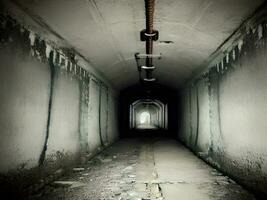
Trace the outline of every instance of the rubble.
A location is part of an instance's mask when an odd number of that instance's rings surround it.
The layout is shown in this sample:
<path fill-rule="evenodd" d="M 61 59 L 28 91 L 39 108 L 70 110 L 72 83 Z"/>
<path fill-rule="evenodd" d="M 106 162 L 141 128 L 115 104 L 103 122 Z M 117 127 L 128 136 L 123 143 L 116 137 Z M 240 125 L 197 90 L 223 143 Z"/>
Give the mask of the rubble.
<path fill-rule="evenodd" d="M 73 168 L 73 172 L 80 172 L 85 170 L 85 168 Z"/>

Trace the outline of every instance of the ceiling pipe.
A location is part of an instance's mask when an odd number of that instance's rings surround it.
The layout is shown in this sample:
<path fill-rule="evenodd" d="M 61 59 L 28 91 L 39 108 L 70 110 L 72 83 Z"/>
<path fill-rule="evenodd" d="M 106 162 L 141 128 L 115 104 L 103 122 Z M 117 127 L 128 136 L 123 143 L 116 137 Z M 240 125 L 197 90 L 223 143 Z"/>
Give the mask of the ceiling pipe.
<path fill-rule="evenodd" d="M 155 0 L 145 0 L 145 4 L 146 22 L 146 29 L 144 35 L 145 33 L 146 39 L 146 54 L 153 54 L 153 37 L 155 34 L 153 31 L 153 24 L 154 14 L 155 4 Z M 146 60 L 146 66 L 148 67 L 152 67 L 153 65 L 153 61 L 152 57 L 147 57 Z M 146 78 L 147 80 L 151 80 L 152 78 L 152 70 L 150 69 L 146 69 Z"/>
<path fill-rule="evenodd" d="M 155 0 L 143 0 L 145 1 L 145 5 L 146 25 L 146 29 L 142 30 L 140 33 L 140 37 L 141 41 L 145 41 L 146 43 L 146 54 L 135 53 L 135 57 L 139 74 L 139 79 L 140 77 L 141 82 L 153 82 L 157 79 L 153 78 L 152 73 L 155 68 L 153 64 L 153 58 L 155 57 L 160 59 L 162 54 L 158 55 L 154 55 L 153 52 L 153 41 L 157 41 L 159 37 L 159 34 L 157 30 L 153 30 L 153 25 L 155 6 Z M 141 58 L 146 58 L 145 62 L 146 61 L 145 65 L 141 66 L 139 62 Z M 142 70 L 146 71 L 145 72 L 145 78 L 142 78 Z"/>

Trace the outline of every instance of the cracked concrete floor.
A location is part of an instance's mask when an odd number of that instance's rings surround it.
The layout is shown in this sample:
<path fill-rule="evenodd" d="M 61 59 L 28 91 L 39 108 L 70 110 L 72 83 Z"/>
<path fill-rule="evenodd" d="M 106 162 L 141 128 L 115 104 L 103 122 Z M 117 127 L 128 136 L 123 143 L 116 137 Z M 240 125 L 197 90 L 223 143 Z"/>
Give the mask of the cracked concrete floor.
<path fill-rule="evenodd" d="M 83 200 L 87 199 L 98 200 L 128 200 L 175 200 L 179 199 L 190 200 L 245 200 L 254 199 L 253 195 L 248 192 L 233 181 L 208 165 L 204 162 L 195 156 L 187 149 L 175 140 L 163 138 L 156 138 L 152 139 L 146 138 L 141 138 L 137 139 L 125 139 L 121 140 L 91 160 L 75 172 L 67 177 L 63 177 L 52 185 L 49 186 L 34 198 L 45 200 Z"/>

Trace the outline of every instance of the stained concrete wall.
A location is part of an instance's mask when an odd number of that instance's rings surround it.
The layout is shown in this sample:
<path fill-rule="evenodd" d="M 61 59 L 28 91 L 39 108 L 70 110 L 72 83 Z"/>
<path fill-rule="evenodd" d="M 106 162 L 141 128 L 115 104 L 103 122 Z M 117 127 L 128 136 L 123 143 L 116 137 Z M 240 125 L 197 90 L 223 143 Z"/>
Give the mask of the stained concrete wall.
<path fill-rule="evenodd" d="M 50 89 L 50 75 L 49 68 L 44 64 L 30 58 L 29 54 L 15 44 L 16 40 L 14 42 L 6 44 L 1 43 L 0 54 L 1 65 L 0 70 L 0 125 L 1 129 L 0 134 L 0 172 L 6 172 L 10 169 L 22 168 L 26 163 L 28 168 L 38 165 L 38 161 L 43 148 L 43 144 L 45 139 L 47 120 Z"/>
<path fill-rule="evenodd" d="M 108 122 L 108 91 L 106 87 L 102 86 L 101 85 L 100 98 L 101 98 L 100 101 L 101 105 L 100 106 L 100 133 L 102 140 L 103 144 L 106 145 L 108 144 L 108 137 L 107 132 L 108 126 L 107 128 Z"/>
<path fill-rule="evenodd" d="M 116 112 L 117 94 L 110 84 L 85 61 L 72 50 L 67 48 L 60 48 L 52 41 L 45 40 L 39 35 L 20 24 L 10 15 L 0 14 L 0 60 L 0 106 L 1 110 L 0 117 L 0 176 L 11 173 L 17 174 L 37 168 L 44 170 L 48 167 L 55 170 L 67 164 L 78 164 L 80 155 L 89 154 L 100 150 L 103 146 L 100 141 L 100 133 L 101 119 L 103 128 L 102 132 L 105 143 L 110 144 L 116 140 L 118 134 Z M 35 28 L 38 28 L 38 23 Z"/>
<path fill-rule="evenodd" d="M 201 157 L 227 174 L 243 185 L 261 195 L 267 194 L 267 148 L 266 144 L 267 138 L 267 115 L 267 70 L 266 66 L 267 60 L 267 27 L 264 16 L 265 11 L 258 14 L 239 29 L 234 40 L 231 39 L 222 47 L 221 52 L 211 63 L 213 65 L 206 70 L 199 76 L 191 80 L 186 88 L 181 94 L 182 110 L 181 117 L 182 121 L 182 125 L 179 133 L 179 137 L 184 143 Z"/>
<path fill-rule="evenodd" d="M 115 141 L 119 138 L 118 123 L 119 123 L 117 119 L 118 117 L 118 96 L 113 93 L 109 91 L 108 96 L 108 116 L 107 133 L 108 143 L 110 144 L 114 141 Z"/>
<path fill-rule="evenodd" d="M 101 145 L 100 125 L 100 100 L 100 88 L 99 83 L 92 79 L 90 82 L 90 86 L 89 93 L 90 97 L 89 106 L 89 115 L 88 122 L 89 126 L 88 135 L 88 139 L 89 149 L 92 151 Z"/>
<path fill-rule="evenodd" d="M 53 86 L 53 92 L 51 102 L 52 103 L 50 113 L 51 111 L 49 130 L 49 134 L 47 143 L 47 147 L 46 156 L 49 160 L 57 157 L 59 153 L 66 157 L 70 157 L 79 155 L 80 149 L 80 142 L 79 127 L 80 99 L 80 95 L 79 82 L 76 78 L 71 80 L 71 75 L 65 72 L 61 73 L 59 71 L 55 73 L 55 78 Z"/>

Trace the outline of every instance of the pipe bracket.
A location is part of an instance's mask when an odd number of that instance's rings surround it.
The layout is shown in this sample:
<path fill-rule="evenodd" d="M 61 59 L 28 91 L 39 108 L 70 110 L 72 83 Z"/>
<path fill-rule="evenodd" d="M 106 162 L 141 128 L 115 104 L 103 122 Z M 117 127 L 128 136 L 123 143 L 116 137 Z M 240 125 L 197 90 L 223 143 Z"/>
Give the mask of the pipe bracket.
<path fill-rule="evenodd" d="M 155 66 L 141 66 L 141 69 L 148 70 L 154 70 L 155 68 Z"/>
<path fill-rule="evenodd" d="M 148 33 L 146 29 L 145 29 L 141 31 L 140 34 L 140 39 L 141 41 L 145 41 L 150 38 L 154 41 L 157 41 L 159 38 L 159 32 L 157 30 L 153 30 L 153 31 L 152 33 Z"/>

